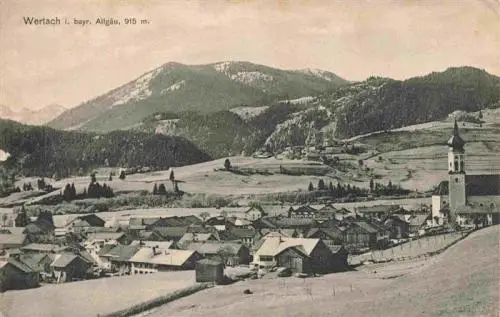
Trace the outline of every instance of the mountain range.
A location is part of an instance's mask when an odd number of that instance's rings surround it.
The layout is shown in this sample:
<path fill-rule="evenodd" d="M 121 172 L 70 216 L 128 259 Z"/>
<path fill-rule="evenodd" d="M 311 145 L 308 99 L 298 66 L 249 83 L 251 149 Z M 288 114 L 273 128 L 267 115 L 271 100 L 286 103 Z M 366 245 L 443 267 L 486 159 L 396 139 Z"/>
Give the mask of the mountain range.
<path fill-rule="evenodd" d="M 309 69 L 303 70 L 283 70 L 245 62 L 221 62 L 207 65 L 188 65 L 169 63 L 151 71 L 121 87 L 65 112 L 48 124 L 59 129 L 90 131 L 102 133 L 117 130 L 129 130 L 183 137 L 214 158 L 244 152 L 249 154 L 264 147 L 272 151 L 279 151 L 288 146 L 303 145 L 317 134 L 323 134 L 333 139 L 345 139 L 358 135 L 443 119 L 456 110 L 471 112 L 500 107 L 500 78 L 474 67 L 455 67 L 423 76 L 400 80 L 372 76 L 365 81 L 349 82 L 330 72 Z"/>
<path fill-rule="evenodd" d="M 49 123 L 51 127 L 62 129 L 74 129 L 103 132 L 134 127 L 145 117 L 154 113 L 167 111 L 176 113 L 188 111 L 207 113 L 224 110 L 243 105 L 254 106 L 266 105 L 279 100 L 317 95 L 325 91 L 350 84 L 349 82 L 330 72 L 312 69 L 296 70 L 282 70 L 246 62 L 224 62 L 202 65 L 186 65 L 170 62 L 148 72 L 132 81 L 109 92 L 67 111 Z"/>
<path fill-rule="evenodd" d="M 0 118 L 4 119 L 8 119 L 27 124 L 31 124 L 38 125 L 47 123 L 67 110 L 66 108 L 60 105 L 52 104 L 36 110 L 31 110 L 26 108 L 22 108 L 18 110 L 12 108 L 6 105 L 0 105 Z"/>

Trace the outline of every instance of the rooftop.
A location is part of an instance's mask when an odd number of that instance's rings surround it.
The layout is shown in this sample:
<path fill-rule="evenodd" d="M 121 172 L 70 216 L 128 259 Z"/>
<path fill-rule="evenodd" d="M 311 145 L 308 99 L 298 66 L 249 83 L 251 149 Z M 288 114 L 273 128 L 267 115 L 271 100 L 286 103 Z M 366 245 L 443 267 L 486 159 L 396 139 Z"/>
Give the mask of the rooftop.
<path fill-rule="evenodd" d="M 277 255 L 283 251 L 288 248 L 295 247 L 301 247 L 305 252 L 305 254 L 309 256 L 320 241 L 320 239 L 294 238 L 282 237 L 270 237 L 265 239 L 260 248 L 257 250 L 256 255 L 266 255 L 273 256 Z"/>
<path fill-rule="evenodd" d="M 160 250 L 156 255 L 153 253 L 153 249 L 145 247 L 147 248 L 142 248 L 133 256 L 127 262 L 143 263 L 156 264 L 162 265 L 177 266 L 181 266 L 196 252 L 191 250 L 175 250 L 171 249 L 165 250 Z"/>

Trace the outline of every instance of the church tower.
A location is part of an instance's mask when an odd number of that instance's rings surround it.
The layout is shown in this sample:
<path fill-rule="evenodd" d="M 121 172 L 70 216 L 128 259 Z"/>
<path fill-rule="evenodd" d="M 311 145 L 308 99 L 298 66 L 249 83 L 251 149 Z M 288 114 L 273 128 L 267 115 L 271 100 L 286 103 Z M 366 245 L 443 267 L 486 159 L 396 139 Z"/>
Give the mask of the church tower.
<path fill-rule="evenodd" d="M 466 204 L 465 163 L 465 153 L 464 149 L 465 143 L 459 134 L 457 123 L 455 119 L 453 134 L 447 143 L 449 147 L 448 154 L 449 188 L 449 206 L 452 213 L 456 210 L 457 207 L 462 206 Z"/>

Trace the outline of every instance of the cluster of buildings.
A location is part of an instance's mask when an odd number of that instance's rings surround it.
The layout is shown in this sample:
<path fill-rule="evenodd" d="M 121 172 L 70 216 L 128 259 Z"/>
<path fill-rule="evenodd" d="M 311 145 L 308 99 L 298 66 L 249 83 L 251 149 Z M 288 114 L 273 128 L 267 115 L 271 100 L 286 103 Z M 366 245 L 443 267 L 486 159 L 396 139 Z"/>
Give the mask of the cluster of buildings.
<path fill-rule="evenodd" d="M 388 245 L 391 237 L 402 237 L 425 226 L 428 217 L 405 214 L 402 208 L 391 206 L 381 206 L 360 208 L 353 212 L 345 209 L 338 209 L 331 204 L 319 206 L 306 205 L 291 207 L 279 215 L 269 216 L 260 208 L 254 207 L 241 211 L 223 210 L 219 216 L 201 218 L 193 215 L 168 217 L 132 217 L 126 222 L 107 222 L 94 213 L 78 216 L 63 224 L 54 223 L 40 217 L 34 219 L 24 227 L 3 227 L 0 232 L 0 286 L 4 289 L 31 287 L 40 283 L 60 283 L 112 275 L 137 274 L 147 274 L 160 271 L 195 270 L 199 261 L 206 260 L 205 267 L 214 262 L 220 263 L 223 267 L 244 265 L 261 268 L 277 266 L 290 268 L 292 272 L 309 274 L 342 271 L 348 267 L 347 260 L 348 253 L 373 248 L 382 248 Z"/>

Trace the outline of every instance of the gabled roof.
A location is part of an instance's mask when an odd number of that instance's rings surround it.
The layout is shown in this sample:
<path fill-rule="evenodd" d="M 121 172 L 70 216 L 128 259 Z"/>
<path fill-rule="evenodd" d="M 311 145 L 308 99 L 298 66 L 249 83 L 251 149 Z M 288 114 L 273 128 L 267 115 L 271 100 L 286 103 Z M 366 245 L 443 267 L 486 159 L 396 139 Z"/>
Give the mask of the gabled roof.
<path fill-rule="evenodd" d="M 93 241 L 98 240 L 98 241 L 102 240 L 106 241 L 113 240 L 117 240 L 125 236 L 125 233 L 121 232 L 99 232 L 95 233 L 90 233 L 86 236 L 88 241 Z"/>
<path fill-rule="evenodd" d="M 280 236 L 285 237 L 294 237 L 294 235 L 298 235 L 299 234 L 296 229 L 279 229 L 275 230 L 271 229 L 261 229 L 260 232 L 264 237 L 276 237 Z"/>
<path fill-rule="evenodd" d="M 362 221 L 357 221 L 359 222 L 354 222 L 351 224 L 351 228 L 352 226 L 356 226 L 364 231 L 368 233 L 375 233 L 379 232 L 379 229 L 366 222 Z M 350 228 L 348 227 L 346 230 L 347 230 Z"/>
<path fill-rule="evenodd" d="M 431 214 L 430 213 L 428 214 L 419 214 L 412 216 L 409 218 L 410 226 L 419 226 L 419 227 L 426 223 L 427 220 L 430 219 Z"/>
<path fill-rule="evenodd" d="M 257 250 L 256 254 L 261 255 L 275 256 L 279 254 L 288 248 L 295 247 L 302 247 L 302 248 L 307 256 L 310 256 L 315 247 L 320 243 L 321 239 L 294 238 L 279 237 L 274 237 L 270 238 L 265 238 L 263 243 L 259 249 Z"/>
<path fill-rule="evenodd" d="M 160 217 L 153 217 L 145 218 L 131 217 L 129 220 L 129 229 L 132 230 L 141 230 L 146 229 L 147 226 L 151 226 L 154 223 L 160 219 Z"/>
<path fill-rule="evenodd" d="M 32 273 L 34 272 L 32 268 L 25 264 L 13 258 L 10 258 L 6 261 L 4 261 L 0 260 L 0 268 L 2 268 L 8 264 L 12 265 L 14 267 L 24 273 Z"/>
<path fill-rule="evenodd" d="M 342 237 L 342 231 L 340 228 L 336 227 L 330 227 L 326 228 L 311 228 L 304 237 L 308 238 L 312 237 L 319 232 L 323 232 L 325 235 L 331 239 L 341 239 Z"/>
<path fill-rule="evenodd" d="M 303 205 L 295 209 L 293 209 L 294 212 L 298 212 L 313 213 L 317 211 L 318 210 L 314 208 L 309 205 Z"/>
<path fill-rule="evenodd" d="M 206 241 L 214 237 L 215 236 L 211 233 L 196 233 L 186 232 L 179 241 L 179 243 L 183 243 L 189 241 Z"/>
<path fill-rule="evenodd" d="M 176 239 L 180 239 L 187 231 L 188 233 L 188 228 L 186 227 L 155 227 L 153 231 L 162 237 L 166 239 L 169 238 Z"/>
<path fill-rule="evenodd" d="M 115 246 L 116 245 L 106 244 L 103 246 L 102 247 L 97 254 L 99 255 L 97 256 L 102 256 L 110 252 Z"/>
<path fill-rule="evenodd" d="M 63 253 L 65 254 L 57 254 L 55 259 L 52 263 L 51 266 L 55 267 L 62 268 L 66 267 L 74 261 L 79 257 L 78 255 L 67 253 Z"/>
<path fill-rule="evenodd" d="M 47 258 L 51 260 L 51 258 L 48 254 L 42 253 L 36 253 L 32 254 L 24 254 L 19 257 L 19 261 L 25 264 L 30 267 L 30 268 L 35 269 L 44 258 Z"/>
<path fill-rule="evenodd" d="M 177 266 L 181 266 L 193 256 L 197 252 L 190 250 L 173 250 L 175 249 L 161 250 L 157 251 L 157 253 L 155 256 L 153 249 L 145 247 L 140 249 L 137 253 L 128 260 L 128 262 L 141 263 L 145 263 L 162 265 Z"/>
<path fill-rule="evenodd" d="M 37 234 L 50 232 L 54 230 L 56 228 L 51 223 L 43 219 L 37 219 L 37 220 L 26 225 L 24 232 L 24 233 L 31 234 Z"/>
<path fill-rule="evenodd" d="M 27 245 L 26 245 L 21 248 L 21 250 L 26 251 L 48 252 L 59 252 L 68 248 L 64 246 L 59 246 L 55 244 L 47 244 L 31 243 Z"/>
<path fill-rule="evenodd" d="M 182 217 L 176 216 L 168 217 L 159 219 L 150 225 L 152 227 L 166 227 L 164 226 L 178 227 L 189 226 L 195 224 L 201 224 L 202 220 L 197 217 L 193 215 L 188 215 L 190 216 L 180 216 Z"/>
<path fill-rule="evenodd" d="M 24 234 L 0 234 L 0 244 L 15 244 L 22 245 L 26 242 L 27 236 Z"/>
<path fill-rule="evenodd" d="M 277 228 L 294 228 L 301 227 L 299 228 L 310 227 L 315 227 L 319 224 L 318 223 L 317 221 L 311 218 L 295 218 L 281 217 L 277 217 L 275 218 L 271 218 Z"/>
<path fill-rule="evenodd" d="M 195 251 L 203 255 L 207 254 L 211 255 L 218 254 L 219 250 L 223 249 L 231 255 L 237 255 L 241 249 L 245 247 L 243 244 L 234 242 L 214 241 L 207 241 L 203 242 L 187 242 L 183 249 L 191 250 Z"/>
<path fill-rule="evenodd" d="M 174 244 L 174 242 L 172 241 L 149 241 L 141 240 L 143 241 L 137 240 L 133 240 L 135 241 L 132 241 L 131 245 L 138 245 L 141 247 L 146 247 L 153 248 L 153 247 L 161 249 L 171 249 Z"/>
<path fill-rule="evenodd" d="M 339 210 L 330 203 L 329 204 L 327 204 L 321 208 L 320 207 L 319 211 L 324 212 L 336 212 Z"/>
<path fill-rule="evenodd" d="M 121 244 L 117 245 L 107 253 L 105 254 L 100 255 L 100 256 L 108 258 L 111 260 L 118 261 L 126 261 L 130 259 L 140 248 L 140 246 L 138 245 L 119 245 Z"/>

